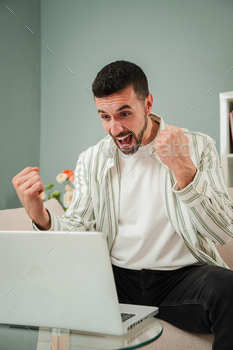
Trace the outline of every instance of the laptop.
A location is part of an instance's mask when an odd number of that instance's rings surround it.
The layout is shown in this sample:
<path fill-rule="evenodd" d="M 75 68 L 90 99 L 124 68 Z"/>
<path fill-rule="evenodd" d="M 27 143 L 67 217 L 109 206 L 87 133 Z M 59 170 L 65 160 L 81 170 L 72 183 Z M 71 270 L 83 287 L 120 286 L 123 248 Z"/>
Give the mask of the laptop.
<path fill-rule="evenodd" d="M 106 238 L 102 232 L 58 232 L 46 231 L 42 232 L 28 231 L 0 231 L 0 319 L 0 323 L 6 324 L 36 327 L 62 328 L 90 332 L 117 335 L 122 335 L 147 318 L 154 316 L 158 313 L 158 308 L 146 306 L 119 304 L 114 279 Z M 122 321 L 122 312 L 126 319 Z"/>

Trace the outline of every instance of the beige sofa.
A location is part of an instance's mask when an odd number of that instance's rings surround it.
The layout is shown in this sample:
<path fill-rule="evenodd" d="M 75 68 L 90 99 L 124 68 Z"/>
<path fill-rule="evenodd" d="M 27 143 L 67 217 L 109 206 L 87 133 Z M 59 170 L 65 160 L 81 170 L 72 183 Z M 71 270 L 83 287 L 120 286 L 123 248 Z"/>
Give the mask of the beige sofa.
<path fill-rule="evenodd" d="M 157 341 L 144 347 L 143 350 L 212 350 L 213 335 L 207 335 L 191 333 L 183 331 L 163 321 L 160 322 L 163 324 L 163 334 Z M 31 222 L 24 209 L 22 208 L 18 208 L 16 209 L 0 210 L 0 230 L 32 230 Z M 233 271 L 233 240 L 224 246 L 217 246 L 217 248 L 224 260 Z M 45 202 L 45 206 L 56 214 L 60 216 L 63 214 L 63 210 L 59 203 L 54 199 Z M 233 187 L 229 191 L 232 198 L 233 198 Z"/>

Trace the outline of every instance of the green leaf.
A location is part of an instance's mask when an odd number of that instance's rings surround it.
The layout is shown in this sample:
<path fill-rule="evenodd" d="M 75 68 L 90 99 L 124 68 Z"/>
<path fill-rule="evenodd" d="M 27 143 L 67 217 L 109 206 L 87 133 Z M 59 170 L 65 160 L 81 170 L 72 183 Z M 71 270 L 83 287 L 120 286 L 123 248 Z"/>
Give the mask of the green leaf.
<path fill-rule="evenodd" d="M 48 198 L 56 198 L 54 199 L 58 200 L 58 201 L 60 204 L 60 200 L 61 192 L 60 192 L 56 190 L 57 191 L 52 192 L 54 193 L 49 194 Z"/>
<path fill-rule="evenodd" d="M 52 183 L 44 187 L 44 190 L 48 191 L 46 190 L 51 190 L 53 188 L 54 184 L 55 183 Z"/>
<path fill-rule="evenodd" d="M 56 197 L 60 195 L 62 193 L 60 192 L 56 190 L 56 191 L 53 192 L 54 196 Z"/>

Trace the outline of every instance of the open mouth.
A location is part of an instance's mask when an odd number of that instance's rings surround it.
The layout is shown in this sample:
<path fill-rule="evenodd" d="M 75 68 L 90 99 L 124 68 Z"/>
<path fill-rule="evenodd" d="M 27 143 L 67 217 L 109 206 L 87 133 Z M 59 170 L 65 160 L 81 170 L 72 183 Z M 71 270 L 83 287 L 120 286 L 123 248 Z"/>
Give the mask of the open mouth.
<path fill-rule="evenodd" d="M 116 138 L 118 142 L 121 146 L 121 147 L 126 148 L 131 146 L 133 139 L 133 135 L 131 134 L 120 138 Z"/>

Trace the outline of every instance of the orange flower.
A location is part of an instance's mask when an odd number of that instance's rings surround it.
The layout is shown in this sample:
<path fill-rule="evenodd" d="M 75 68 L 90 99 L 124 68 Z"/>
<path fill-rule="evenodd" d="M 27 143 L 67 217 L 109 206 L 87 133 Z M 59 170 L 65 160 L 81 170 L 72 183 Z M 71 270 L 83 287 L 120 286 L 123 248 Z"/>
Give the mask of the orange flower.
<path fill-rule="evenodd" d="M 74 174 L 70 175 L 69 179 L 72 184 L 74 183 Z"/>
<path fill-rule="evenodd" d="M 67 174 L 68 178 L 68 180 L 70 180 L 73 184 L 74 180 L 74 172 L 72 170 L 68 169 L 64 170 L 63 169 L 62 173 Z"/>

